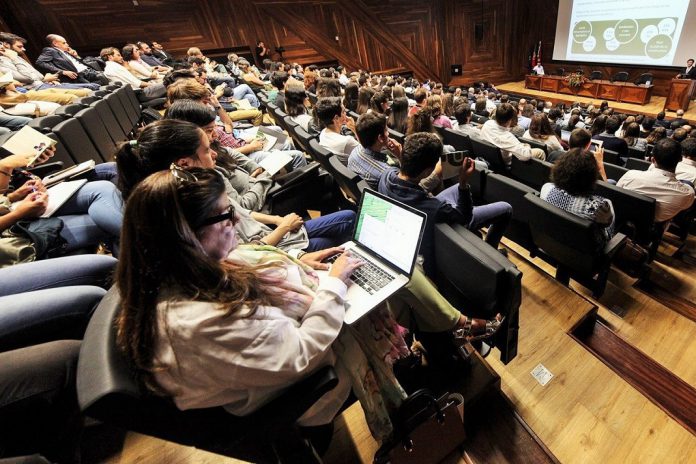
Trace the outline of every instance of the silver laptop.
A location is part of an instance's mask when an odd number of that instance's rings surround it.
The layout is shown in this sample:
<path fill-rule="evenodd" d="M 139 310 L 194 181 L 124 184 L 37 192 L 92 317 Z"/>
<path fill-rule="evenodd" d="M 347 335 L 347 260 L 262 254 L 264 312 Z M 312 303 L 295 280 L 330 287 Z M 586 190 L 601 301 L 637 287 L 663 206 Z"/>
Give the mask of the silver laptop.
<path fill-rule="evenodd" d="M 366 264 L 354 271 L 347 290 L 345 323 L 352 324 L 408 283 L 413 273 L 426 222 L 426 214 L 369 189 L 365 189 L 361 200 L 352 240 L 341 246 L 365 260 Z M 328 273 L 321 271 L 320 277 Z"/>

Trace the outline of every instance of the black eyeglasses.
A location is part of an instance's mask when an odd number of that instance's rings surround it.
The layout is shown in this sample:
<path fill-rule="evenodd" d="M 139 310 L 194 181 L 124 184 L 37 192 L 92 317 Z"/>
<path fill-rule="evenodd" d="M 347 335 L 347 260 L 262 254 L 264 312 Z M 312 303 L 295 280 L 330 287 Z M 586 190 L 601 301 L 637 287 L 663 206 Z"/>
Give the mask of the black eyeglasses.
<path fill-rule="evenodd" d="M 199 227 L 202 227 L 218 223 L 227 220 L 231 221 L 233 227 L 236 223 L 236 212 L 233 206 L 230 205 L 227 212 L 206 219 L 202 221 Z"/>
<path fill-rule="evenodd" d="M 198 182 L 198 178 L 194 174 L 187 170 L 183 169 L 174 163 L 172 163 L 169 168 L 170 172 L 174 178 L 178 181 L 182 183 L 192 183 Z"/>

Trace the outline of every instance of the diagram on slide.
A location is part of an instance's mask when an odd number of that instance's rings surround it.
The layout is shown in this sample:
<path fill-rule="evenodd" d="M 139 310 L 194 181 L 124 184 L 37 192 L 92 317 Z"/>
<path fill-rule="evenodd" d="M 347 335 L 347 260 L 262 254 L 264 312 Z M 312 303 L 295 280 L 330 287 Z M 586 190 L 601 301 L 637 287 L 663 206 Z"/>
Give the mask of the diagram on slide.
<path fill-rule="evenodd" d="M 567 59 L 630 64 L 646 64 L 671 65 L 677 50 L 689 4 L 689 0 L 575 0 L 573 7 L 568 33 Z"/>
<path fill-rule="evenodd" d="M 572 54 L 617 54 L 626 56 L 647 57 L 653 59 L 665 58 L 673 51 L 674 43 L 674 34 L 680 19 L 676 18 L 630 19 L 624 19 L 617 21 L 580 21 L 573 26 L 572 33 Z"/>

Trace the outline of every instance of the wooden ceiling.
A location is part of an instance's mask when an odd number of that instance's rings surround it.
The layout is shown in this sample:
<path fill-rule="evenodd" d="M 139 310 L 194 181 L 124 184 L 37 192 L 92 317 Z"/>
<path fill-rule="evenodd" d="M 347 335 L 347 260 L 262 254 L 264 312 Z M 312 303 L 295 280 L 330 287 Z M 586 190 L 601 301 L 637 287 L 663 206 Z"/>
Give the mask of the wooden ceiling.
<path fill-rule="evenodd" d="M 0 27 L 27 38 L 30 58 L 37 57 L 47 33 L 60 33 L 83 55 L 95 55 L 105 46 L 118 46 L 140 40 L 161 42 L 171 53 L 182 55 L 189 46 L 197 46 L 205 51 L 253 50 L 257 40 L 263 40 L 268 47 L 284 46 L 284 60 L 306 64 L 337 60 L 350 69 L 396 72 L 410 70 L 417 76 L 454 84 L 466 84 L 478 79 L 499 83 L 522 78 L 527 69 L 527 55 L 533 44 L 542 39 L 548 63 L 552 53 L 558 0 L 184 0 L 120 0 L 98 1 L 56 0 L 3 0 L 3 8 L 0 12 Z M 451 64 L 463 65 L 464 76 L 451 77 Z"/>

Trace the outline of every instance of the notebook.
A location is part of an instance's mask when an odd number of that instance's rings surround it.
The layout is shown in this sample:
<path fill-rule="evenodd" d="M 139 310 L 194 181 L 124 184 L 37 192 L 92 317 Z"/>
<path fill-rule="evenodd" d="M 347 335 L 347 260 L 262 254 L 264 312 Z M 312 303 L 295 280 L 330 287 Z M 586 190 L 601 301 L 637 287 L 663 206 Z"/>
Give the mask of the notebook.
<path fill-rule="evenodd" d="M 426 214 L 370 189 L 365 189 L 360 203 L 352 240 L 342 245 L 347 250 L 365 260 L 366 264 L 354 272 L 349 283 L 345 302 L 346 308 L 345 323 L 352 324 L 388 298 L 409 282 L 414 270 L 426 222 Z M 320 278 L 327 275 L 329 271 L 321 271 Z"/>
<path fill-rule="evenodd" d="M 41 155 L 48 148 L 57 145 L 56 141 L 39 132 L 31 127 L 25 125 L 6 142 L 1 147 L 14 155 L 33 155 L 26 166 L 31 166 Z"/>

